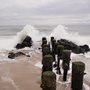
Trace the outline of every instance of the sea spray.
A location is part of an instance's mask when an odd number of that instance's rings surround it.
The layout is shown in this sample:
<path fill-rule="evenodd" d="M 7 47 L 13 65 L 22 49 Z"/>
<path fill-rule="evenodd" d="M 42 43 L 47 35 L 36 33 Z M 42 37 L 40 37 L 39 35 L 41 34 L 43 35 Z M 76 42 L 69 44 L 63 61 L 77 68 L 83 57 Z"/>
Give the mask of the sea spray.
<path fill-rule="evenodd" d="M 39 31 L 31 25 L 26 25 L 23 29 L 22 31 L 21 29 L 21 31 L 17 33 L 18 41 L 19 42 L 21 43 L 25 38 L 27 35 L 31 37 L 33 41 L 37 41 L 41 39 L 40 38 Z"/>
<path fill-rule="evenodd" d="M 62 25 L 58 25 L 52 32 L 50 35 L 50 37 L 54 36 L 56 39 L 65 38 L 67 37 L 68 33 L 66 31 L 67 28 Z"/>
<path fill-rule="evenodd" d="M 71 41 L 79 45 L 88 44 L 90 47 L 90 43 L 89 39 L 90 41 L 90 36 L 82 36 L 78 34 L 80 33 L 76 32 L 71 32 L 69 31 L 68 33 L 69 28 L 64 26 L 65 25 L 59 25 L 53 30 L 52 30 L 50 35 L 47 35 L 47 34 L 43 32 L 43 34 L 41 34 L 39 30 L 37 30 L 34 26 L 30 25 L 25 25 L 27 26 L 23 26 L 25 27 L 19 32 L 15 35 L 11 37 L 12 36 L 8 36 L 8 38 L 5 38 L 1 37 L 0 40 L 0 49 L 3 49 L 1 48 L 6 49 L 13 49 L 17 43 L 19 43 L 23 41 L 27 34 L 28 35 L 32 38 L 32 39 L 35 47 L 36 46 L 40 46 L 42 37 L 46 37 L 48 41 L 50 41 L 50 37 L 53 36 L 56 38 L 54 39 L 59 39 L 63 38 Z"/>
<path fill-rule="evenodd" d="M 31 25 L 26 25 L 23 29 L 14 36 L 10 37 L 12 36 L 8 36 L 8 38 L 2 38 L 4 37 L 0 38 L 0 49 L 7 49 L 11 50 L 15 48 L 14 47 L 18 44 L 16 43 L 21 43 L 25 38 L 27 35 L 31 37 L 34 43 L 40 40 L 41 40 L 42 36 L 43 35 L 40 35 L 39 31 L 36 29 Z"/>
<path fill-rule="evenodd" d="M 88 44 L 90 47 L 90 42 L 89 39 L 90 41 L 90 36 L 83 36 L 78 34 L 80 33 L 76 32 L 71 32 L 67 31 L 69 30 L 69 28 L 64 26 L 65 25 L 58 25 L 51 33 L 49 37 L 49 38 L 53 36 L 57 39 L 66 39 L 71 41 L 79 45 L 81 45 Z"/>
<path fill-rule="evenodd" d="M 13 41 L 14 43 L 13 39 L 14 41 L 14 36 L 11 37 L 11 36 L 7 38 L 0 38 L 0 48 L 1 52 L 3 49 L 7 50 L 11 50 L 13 47 Z"/>

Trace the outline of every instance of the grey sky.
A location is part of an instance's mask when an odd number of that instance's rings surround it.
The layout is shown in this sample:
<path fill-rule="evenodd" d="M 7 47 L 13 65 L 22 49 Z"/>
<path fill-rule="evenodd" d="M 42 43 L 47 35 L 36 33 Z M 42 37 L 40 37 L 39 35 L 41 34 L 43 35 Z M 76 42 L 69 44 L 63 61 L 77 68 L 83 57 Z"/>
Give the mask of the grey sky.
<path fill-rule="evenodd" d="M 85 23 L 90 21 L 90 0 L 0 0 L 0 24 L 19 24 L 23 23 L 21 24 L 32 23 L 36 23 L 41 20 L 44 24 L 45 22 L 47 23 L 46 19 L 49 21 L 47 22 L 57 21 L 59 24 L 60 20 L 62 22 L 85 22 Z M 70 19 L 72 20 L 69 20 Z"/>

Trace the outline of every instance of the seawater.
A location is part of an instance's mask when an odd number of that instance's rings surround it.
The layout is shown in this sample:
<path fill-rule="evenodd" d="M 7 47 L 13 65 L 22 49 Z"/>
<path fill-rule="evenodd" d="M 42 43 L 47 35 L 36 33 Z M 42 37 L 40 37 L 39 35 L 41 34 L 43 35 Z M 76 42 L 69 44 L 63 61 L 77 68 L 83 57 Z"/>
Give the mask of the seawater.
<path fill-rule="evenodd" d="M 3 36 L 11 36 L 17 34 L 17 32 L 19 32 L 23 29 L 25 25 L 2 25 L 4 26 L 0 26 L 0 37 Z M 90 35 L 90 25 L 88 24 L 75 24 L 73 25 L 63 25 L 65 26 L 69 29 L 66 30 L 69 32 L 77 32 L 81 35 Z M 47 33 L 48 34 L 49 33 L 50 34 L 53 29 L 56 29 L 54 28 L 58 26 L 56 25 L 33 25 L 34 27 L 42 33 Z"/>
<path fill-rule="evenodd" d="M 25 36 L 27 35 L 31 36 L 34 42 L 37 43 L 35 42 L 40 41 L 43 36 L 46 36 L 48 40 L 49 40 L 51 36 L 53 36 L 57 39 L 61 39 L 62 38 L 67 39 L 74 42 L 75 43 L 79 45 L 88 44 L 90 47 L 90 41 L 89 43 L 90 37 L 90 25 L 86 24 L 88 25 L 84 24 L 86 25 L 81 24 L 83 25 L 79 24 L 75 24 L 73 25 L 6 25 L 0 26 L 0 48 L 13 47 L 17 44 L 15 43 L 22 41 Z"/>

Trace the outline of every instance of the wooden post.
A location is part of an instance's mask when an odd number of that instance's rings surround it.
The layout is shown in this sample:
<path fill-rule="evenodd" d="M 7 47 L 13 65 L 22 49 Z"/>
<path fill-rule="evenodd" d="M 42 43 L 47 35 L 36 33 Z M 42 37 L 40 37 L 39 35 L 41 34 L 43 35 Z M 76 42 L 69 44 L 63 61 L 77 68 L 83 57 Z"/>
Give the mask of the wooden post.
<path fill-rule="evenodd" d="M 64 69 L 63 74 L 63 81 L 66 81 L 67 79 L 67 73 L 70 67 L 69 66 L 70 62 L 71 58 L 70 60 L 71 51 L 69 50 L 63 50 L 63 56 L 62 54 L 63 61 L 62 65 L 63 67 L 63 71 Z"/>
<path fill-rule="evenodd" d="M 43 66 L 42 68 L 42 72 L 48 71 L 52 71 L 52 67 L 53 59 L 52 55 L 45 55 L 42 62 Z"/>
<path fill-rule="evenodd" d="M 52 40 L 52 54 L 54 62 L 55 62 L 55 46 L 56 40 Z"/>
<path fill-rule="evenodd" d="M 51 71 L 47 71 L 43 73 L 42 75 L 42 79 L 41 83 L 42 81 L 41 86 L 42 90 L 56 90 L 56 77 L 55 73 L 54 73 Z"/>
<path fill-rule="evenodd" d="M 51 37 L 51 42 L 50 40 L 51 44 L 51 52 L 53 48 L 53 43 L 54 37 Z"/>
<path fill-rule="evenodd" d="M 73 90 L 82 90 L 83 88 L 83 79 L 85 67 L 85 64 L 82 62 L 73 62 L 72 65 L 72 74 L 71 87 Z"/>
<path fill-rule="evenodd" d="M 46 55 L 51 53 L 50 50 L 51 49 L 47 46 L 44 46 L 42 52 L 42 57 L 44 57 Z"/>
<path fill-rule="evenodd" d="M 43 48 L 46 47 L 48 47 L 51 52 L 50 48 L 50 44 L 43 44 Z"/>
<path fill-rule="evenodd" d="M 46 40 L 46 37 L 42 37 L 42 41 Z"/>
<path fill-rule="evenodd" d="M 61 74 L 60 67 L 60 59 L 62 59 L 62 55 L 64 48 L 65 47 L 61 45 L 57 45 L 57 74 Z"/>
<path fill-rule="evenodd" d="M 47 40 L 43 40 L 42 43 L 42 45 L 41 45 L 43 49 L 43 45 L 46 44 L 47 44 Z"/>
<path fill-rule="evenodd" d="M 55 38 L 53 37 L 52 35 L 51 40 Z"/>

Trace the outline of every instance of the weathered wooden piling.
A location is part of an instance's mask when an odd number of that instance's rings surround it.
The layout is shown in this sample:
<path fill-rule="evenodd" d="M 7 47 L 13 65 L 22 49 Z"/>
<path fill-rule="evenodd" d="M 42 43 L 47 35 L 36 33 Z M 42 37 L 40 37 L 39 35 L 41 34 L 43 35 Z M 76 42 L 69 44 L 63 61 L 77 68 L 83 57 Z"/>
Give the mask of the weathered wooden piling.
<path fill-rule="evenodd" d="M 46 40 L 46 37 L 42 37 L 42 41 Z"/>
<path fill-rule="evenodd" d="M 42 65 L 43 63 L 42 72 L 48 71 L 52 71 L 52 67 L 53 59 L 52 55 L 48 54 L 49 55 L 45 55 L 43 58 Z"/>
<path fill-rule="evenodd" d="M 63 59 L 62 58 L 64 47 L 63 45 L 58 45 L 57 48 L 57 54 L 59 59 Z"/>
<path fill-rule="evenodd" d="M 53 37 L 52 35 L 51 40 L 54 39 L 54 35 Z"/>
<path fill-rule="evenodd" d="M 50 44 L 43 44 L 43 48 L 42 49 L 45 47 L 48 47 L 51 52 L 50 48 Z"/>
<path fill-rule="evenodd" d="M 57 53 L 57 46 L 60 44 L 56 42 L 55 41 L 54 51 L 56 55 Z"/>
<path fill-rule="evenodd" d="M 51 53 L 50 49 L 48 45 L 44 45 L 42 51 L 42 58 L 46 55 L 51 54 Z"/>
<path fill-rule="evenodd" d="M 42 45 L 40 46 L 43 46 L 43 44 L 47 44 L 47 40 L 46 37 L 42 37 Z"/>
<path fill-rule="evenodd" d="M 56 90 L 56 77 L 55 73 L 54 73 L 51 71 L 47 71 L 43 73 L 42 75 L 42 79 L 41 83 L 42 81 L 41 86 L 42 90 Z"/>
<path fill-rule="evenodd" d="M 73 62 L 72 65 L 72 74 L 71 87 L 73 90 L 82 90 L 83 88 L 83 79 L 85 67 L 85 64 L 82 62 Z"/>
<path fill-rule="evenodd" d="M 54 49 L 55 48 L 55 44 L 56 40 L 54 38 L 52 41 L 52 48 Z"/>
<path fill-rule="evenodd" d="M 63 72 L 63 81 L 66 81 L 67 79 L 67 73 L 70 67 L 69 65 L 70 63 L 71 58 L 70 60 L 71 51 L 69 50 L 63 50 L 63 56 L 62 54 L 63 61 L 62 66 L 64 71 Z"/>
<path fill-rule="evenodd" d="M 42 43 L 42 47 L 43 49 L 43 45 L 46 44 L 47 44 L 47 40 L 43 40 Z"/>
<path fill-rule="evenodd" d="M 46 37 L 42 37 L 42 45 L 41 46 L 43 46 L 45 44 L 47 44 L 47 40 Z"/>
<path fill-rule="evenodd" d="M 55 58 L 55 46 L 56 40 L 54 38 L 52 41 L 52 51 L 53 61 L 55 62 L 56 61 Z"/>
<path fill-rule="evenodd" d="M 56 49 L 57 53 L 57 74 L 61 74 L 60 67 L 60 59 L 62 59 L 62 55 L 64 48 L 65 47 L 61 45 L 57 45 L 57 51 Z"/>
<path fill-rule="evenodd" d="M 51 44 L 53 39 L 54 41 L 54 37 L 51 37 Z"/>

